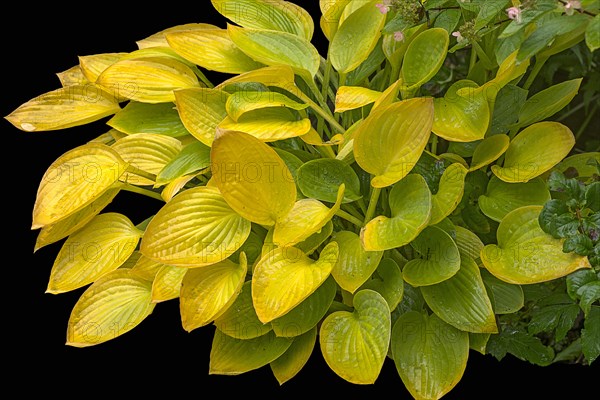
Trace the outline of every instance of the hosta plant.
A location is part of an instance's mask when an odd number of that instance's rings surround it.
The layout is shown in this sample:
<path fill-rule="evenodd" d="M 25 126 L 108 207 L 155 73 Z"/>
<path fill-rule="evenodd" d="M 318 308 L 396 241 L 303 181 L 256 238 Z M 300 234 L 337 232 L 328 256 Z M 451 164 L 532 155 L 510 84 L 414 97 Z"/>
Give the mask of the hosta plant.
<path fill-rule="evenodd" d="M 575 134 L 565 119 L 577 110 L 598 111 L 597 72 L 599 37 L 598 1 L 320 0 L 320 16 L 283 0 L 212 0 L 212 5 L 223 17 L 223 24 L 193 23 L 174 26 L 136 42 L 140 50 L 80 56 L 79 64 L 58 74 L 62 85 L 21 105 L 5 118 L 27 135 L 105 121 L 106 133 L 59 156 L 42 177 L 33 208 L 32 228 L 39 230 L 35 250 L 50 245 L 62 246 L 51 269 L 47 292 L 56 294 L 81 290 L 68 322 L 67 345 L 78 347 L 100 345 L 134 329 L 165 301 L 179 303 L 182 330 L 216 327 L 209 360 L 210 374 L 238 374 L 269 367 L 281 385 L 298 375 L 313 352 L 319 351 L 334 374 L 353 384 L 375 384 L 387 358 L 393 360 L 400 380 L 415 399 L 439 399 L 454 388 L 463 376 L 471 350 L 501 358 L 508 353 L 538 365 L 569 361 L 591 365 L 600 353 L 600 250 L 599 149 L 593 140 L 582 147 L 577 142 L 594 117 L 585 117 Z M 125 190 L 163 202 L 159 211 L 138 222 L 104 209 Z M 322 55 L 313 42 L 315 28 L 328 40 Z"/>

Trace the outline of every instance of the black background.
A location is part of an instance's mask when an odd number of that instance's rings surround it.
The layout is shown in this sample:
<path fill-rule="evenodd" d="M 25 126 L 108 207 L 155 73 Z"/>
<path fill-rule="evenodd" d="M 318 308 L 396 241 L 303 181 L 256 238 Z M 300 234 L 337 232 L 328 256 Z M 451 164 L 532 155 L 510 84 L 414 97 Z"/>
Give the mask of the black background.
<path fill-rule="evenodd" d="M 38 184 L 47 167 L 62 153 L 93 138 L 107 130 L 104 121 L 60 131 L 33 133 L 20 132 L 5 120 L 1 120 L 3 184 L 3 225 L 1 282 L 3 302 L 2 306 L 3 360 L 10 376 L 3 382 L 25 394 L 32 391 L 65 396 L 93 394 L 114 397 L 125 393 L 142 394 L 164 390 L 170 395 L 185 393 L 199 397 L 228 395 L 243 389 L 245 394 L 276 396 L 292 395 L 307 396 L 328 393 L 356 398 L 367 396 L 392 395 L 394 399 L 410 399 L 391 361 L 387 360 L 375 385 L 353 385 L 341 379 L 327 367 L 317 347 L 305 368 L 293 379 L 280 387 L 268 366 L 236 377 L 208 375 L 209 355 L 214 327 L 210 326 L 187 333 L 181 328 L 177 300 L 159 304 L 152 315 L 134 330 L 117 339 L 95 347 L 80 349 L 65 346 L 66 327 L 70 311 L 83 290 L 59 295 L 44 294 L 53 260 L 61 246 L 57 243 L 33 254 L 36 232 L 30 230 L 31 213 Z M 180 2 L 144 3 L 126 8 L 103 2 L 83 2 L 71 5 L 45 2 L 41 6 L 21 1 L 2 13 L 2 57 L 1 113 L 4 117 L 27 100 L 61 86 L 56 74 L 78 63 L 77 56 L 109 52 L 128 52 L 136 49 L 135 41 L 174 25 L 192 22 L 211 22 L 225 28 L 225 18 L 218 15 L 208 1 L 198 1 L 185 6 Z M 562 365 L 540 368 L 507 356 L 501 363 L 490 357 L 471 352 L 465 376 L 446 399 L 487 398 L 492 395 L 516 398 L 551 396 L 561 387 L 574 388 L 574 394 L 596 385 L 590 368 Z M 109 209 L 124 213 L 138 224 L 161 205 L 156 201 L 121 192 Z M 314 44 L 325 54 L 317 18 Z M 316 0 L 310 0 L 312 16 L 320 15 Z"/>

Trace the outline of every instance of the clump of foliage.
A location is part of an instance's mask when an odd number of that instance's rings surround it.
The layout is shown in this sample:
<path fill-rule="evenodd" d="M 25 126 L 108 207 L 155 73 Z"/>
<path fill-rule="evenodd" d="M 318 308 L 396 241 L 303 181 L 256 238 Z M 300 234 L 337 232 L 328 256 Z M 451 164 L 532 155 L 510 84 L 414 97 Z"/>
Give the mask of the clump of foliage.
<path fill-rule="evenodd" d="M 561 362 L 593 363 L 600 353 L 600 195 L 598 142 L 589 141 L 584 152 L 575 144 L 593 118 L 585 118 L 576 134 L 562 120 L 581 108 L 594 115 L 599 106 L 593 79 L 600 45 L 598 3 L 593 1 L 322 0 L 319 26 L 328 41 L 327 54 L 320 54 L 312 43 L 316 18 L 297 5 L 283 0 L 212 0 L 212 4 L 229 22 L 225 28 L 199 22 L 175 26 L 137 42 L 139 51 L 82 56 L 77 66 L 58 74 L 62 87 L 26 102 L 5 118 L 26 133 L 64 129 L 107 118 L 108 132 L 63 154 L 47 169 L 36 195 L 32 227 L 39 230 L 36 249 L 65 240 L 50 273 L 48 292 L 56 294 L 85 288 L 70 317 L 66 344 L 82 348 L 117 338 L 142 323 L 162 301 L 178 301 L 184 330 L 216 326 L 210 357 L 211 374 L 239 374 L 269 365 L 280 385 L 297 376 L 317 347 L 334 373 L 355 384 L 374 384 L 387 358 L 393 359 L 401 380 L 416 399 L 440 399 L 456 385 L 464 373 L 470 350 L 503 358 L 507 353 L 539 365 Z M 135 223 L 120 213 L 102 211 L 125 190 L 165 202 L 159 212 Z M 568 108 L 583 84 L 588 88 L 579 106 Z M 226 77 L 218 83 L 208 78 L 213 74 Z M 563 63 L 575 54 L 578 62 Z"/>

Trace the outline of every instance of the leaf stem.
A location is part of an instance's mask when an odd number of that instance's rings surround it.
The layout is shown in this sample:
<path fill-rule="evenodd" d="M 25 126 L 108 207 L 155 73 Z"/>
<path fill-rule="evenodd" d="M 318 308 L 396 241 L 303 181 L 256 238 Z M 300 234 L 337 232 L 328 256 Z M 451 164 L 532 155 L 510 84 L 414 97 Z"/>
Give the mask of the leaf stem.
<path fill-rule="evenodd" d="M 598 103 L 595 103 L 592 108 L 587 115 L 585 119 L 582 123 L 580 127 L 575 135 L 575 139 L 578 140 L 585 131 L 598 109 Z"/>
<path fill-rule="evenodd" d="M 345 130 L 330 113 L 328 113 L 320 106 L 311 99 L 305 94 L 299 90 L 298 96 L 301 100 L 307 103 L 316 113 L 327 121 L 334 129 L 340 133 L 345 133 Z"/>
<path fill-rule="evenodd" d="M 374 215 L 379 197 L 381 193 L 381 188 L 376 188 L 374 187 L 371 192 L 371 194 L 368 207 L 363 224 L 365 225 L 371 220 Z"/>
<path fill-rule="evenodd" d="M 347 212 L 340 209 L 334 214 L 342 218 L 356 226 L 360 228 L 363 226 L 363 223 L 357 218 Z"/>
<path fill-rule="evenodd" d="M 130 165 L 126 168 L 126 172 L 145 178 L 154 182 L 156 182 L 157 176 L 139 169 L 138 168 L 131 165 Z"/>
<path fill-rule="evenodd" d="M 123 190 L 143 195 L 152 198 L 159 200 L 163 202 L 164 202 L 164 200 L 160 194 L 154 191 L 136 186 L 132 185 L 128 183 L 122 183 L 118 186 Z"/>
<path fill-rule="evenodd" d="M 548 59 L 548 57 L 536 57 L 535 65 L 534 66 L 523 87 L 524 89 L 528 90 L 531 86 L 544 65 Z"/>

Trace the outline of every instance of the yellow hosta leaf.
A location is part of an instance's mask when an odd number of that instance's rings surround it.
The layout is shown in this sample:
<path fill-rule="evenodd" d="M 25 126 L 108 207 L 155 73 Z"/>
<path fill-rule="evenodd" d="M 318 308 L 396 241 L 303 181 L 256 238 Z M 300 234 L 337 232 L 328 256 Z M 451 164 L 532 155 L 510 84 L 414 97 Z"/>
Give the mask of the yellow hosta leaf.
<path fill-rule="evenodd" d="M 324 34 L 330 42 L 335 35 L 339 26 L 340 19 L 346 7 L 352 0 L 319 0 L 319 3 L 322 14 L 320 21 L 320 26 Z"/>
<path fill-rule="evenodd" d="M 273 241 L 281 247 L 292 246 L 306 239 L 313 234 L 319 231 L 325 224 L 331 220 L 340 207 L 344 198 L 345 189 L 345 185 L 341 184 L 338 190 L 336 201 L 333 206 L 329 208 L 319 201 L 311 198 L 297 200 L 288 214 L 283 217 L 276 222 L 273 235 Z"/>
<path fill-rule="evenodd" d="M 250 111 L 272 107 L 279 108 L 283 107 L 295 110 L 302 110 L 307 108 L 308 104 L 298 102 L 281 93 L 275 92 L 244 90 L 233 93 L 227 100 L 226 107 L 229 117 L 234 121 L 238 121 L 242 115 Z"/>
<path fill-rule="evenodd" d="M 213 143 L 211 151 L 211 162 L 214 184 L 218 187 L 229 206 L 247 220 L 263 225 L 271 226 L 288 214 L 294 205 L 296 198 L 296 186 L 289 170 L 285 163 L 273 148 L 250 135 L 242 132 L 228 131 L 219 134 Z"/>
<path fill-rule="evenodd" d="M 100 74 L 111 65 L 123 58 L 128 53 L 101 53 L 103 54 L 98 54 L 79 57 L 79 65 L 84 75 L 89 82 L 95 82 Z"/>
<path fill-rule="evenodd" d="M 304 9 L 300 6 L 289 1 L 277 0 L 212 0 L 212 4 L 218 12 L 238 25 L 249 28 L 268 29 L 285 32 L 299 36 L 307 40 L 311 40 L 314 30 L 314 25 L 312 16 Z"/>
<path fill-rule="evenodd" d="M 141 278 L 152 282 L 157 274 L 164 265 L 148 258 L 140 254 L 140 256 L 137 260 L 136 263 L 132 266 L 131 271 L 132 274 Z"/>
<path fill-rule="evenodd" d="M 320 55 L 316 48 L 307 39 L 299 37 L 293 34 L 285 32 L 263 29 L 242 28 L 232 25 L 228 25 L 228 30 L 231 40 L 245 53 L 256 61 L 269 66 L 280 66 L 278 65 L 290 66 L 299 75 L 311 78 L 315 76 L 319 68 L 320 60 Z"/>
<path fill-rule="evenodd" d="M 223 82 L 214 88 L 219 90 L 224 89 L 233 84 L 240 83 L 249 83 L 247 82 L 261 83 L 267 86 L 271 86 L 280 87 L 288 90 L 293 93 L 297 88 L 294 82 L 294 71 L 290 66 L 284 65 L 277 66 L 268 66 L 233 77 Z"/>
<path fill-rule="evenodd" d="M 383 251 L 366 251 L 362 246 L 360 237 L 356 233 L 349 231 L 338 231 L 332 236 L 332 240 L 338 243 L 339 249 L 339 256 L 336 264 L 332 271 L 332 275 L 341 288 L 351 293 L 353 293 L 366 282 L 377 268 L 383 255 Z"/>
<path fill-rule="evenodd" d="M 293 112 L 284 107 L 264 108 L 244 113 L 236 122 L 230 117 L 226 117 L 219 125 L 217 129 L 222 132 L 225 131 L 234 131 L 247 133 L 265 142 L 270 142 L 304 135 L 310 131 L 312 127 L 309 118 L 297 119 Z"/>
<path fill-rule="evenodd" d="M 371 180 L 371 185 L 376 188 L 387 187 L 397 182 L 407 175 L 419 159 L 429 139 L 433 120 L 433 102 L 431 98 L 418 98 L 392 103 L 391 105 L 379 107 L 363 121 L 354 134 L 354 155 L 357 162 L 364 170 L 376 176 Z"/>
<path fill-rule="evenodd" d="M 181 142 L 177 139 L 165 135 L 145 133 L 130 135 L 118 140 L 111 146 L 121 157 L 126 162 L 131 166 L 156 176 L 182 149 Z M 147 178 L 127 172 L 121 176 L 120 180 L 126 182 L 137 185 L 152 185 L 156 182 Z"/>
<path fill-rule="evenodd" d="M 474 171 L 490 164 L 498 159 L 508 149 L 510 141 L 509 136 L 502 134 L 497 134 L 488 137 L 481 141 L 474 150 L 469 171 Z"/>
<path fill-rule="evenodd" d="M 398 80 L 389 86 L 373 104 L 372 111 L 380 107 L 389 105 L 397 101 L 400 90 L 402 84 L 402 80 Z"/>
<path fill-rule="evenodd" d="M 124 263 L 135 250 L 142 234 L 126 216 L 116 213 L 105 213 L 95 217 L 83 228 L 72 235 L 66 240 L 57 256 L 51 271 L 47 292 L 57 294 L 77 289 L 93 282 L 100 277 L 116 269 Z"/>
<path fill-rule="evenodd" d="M 183 280 L 180 296 L 180 311 L 183 328 L 189 332 L 197 328 L 207 325 L 223 313 L 233 303 L 240 292 L 247 272 L 247 265 L 245 257 L 240 257 L 240 265 L 236 264 L 228 259 L 216 264 L 196 269 L 188 270 Z"/>
<path fill-rule="evenodd" d="M 195 178 L 197 176 L 202 174 L 189 174 L 176 178 L 167 184 L 161 192 L 161 196 L 165 202 L 169 201 L 185 187 L 185 185 Z"/>
<path fill-rule="evenodd" d="M 56 74 L 58 77 L 63 87 L 78 85 L 85 85 L 90 83 L 85 76 L 79 65 L 76 65 L 66 70 Z"/>
<path fill-rule="evenodd" d="M 385 362 L 389 347 L 391 332 L 391 323 L 390 310 L 386 301 L 380 294 L 373 290 L 366 289 L 358 291 L 353 299 L 354 312 L 342 311 L 337 311 L 326 317 L 321 326 L 320 333 L 320 345 L 323 356 L 329 367 L 338 375 L 349 382 L 357 384 L 371 384 L 375 382 Z"/>
<path fill-rule="evenodd" d="M 34 252 L 45 246 L 56 242 L 68 236 L 78 230 L 85 225 L 105 208 L 116 196 L 120 190 L 118 189 L 109 189 L 88 205 L 67 217 L 62 219 L 57 222 L 43 227 L 38 234 L 34 250 Z"/>
<path fill-rule="evenodd" d="M 317 333 L 317 328 L 315 327 L 309 331 L 295 338 L 291 345 L 286 351 L 285 353 L 270 363 L 270 367 L 275 377 L 279 383 L 281 385 L 291 379 L 299 373 L 309 360 L 313 352 L 316 343 Z"/>
<path fill-rule="evenodd" d="M 495 165 L 491 167 L 492 171 L 497 177 L 506 182 L 527 182 L 549 170 L 565 158 L 575 145 L 575 138 L 571 130 L 566 126 L 558 122 L 546 121 L 531 125 L 519 133 L 511 142 L 505 154 L 503 166 Z"/>
<path fill-rule="evenodd" d="M 143 58 L 126 59 L 116 62 L 106 69 L 97 79 L 97 83 L 108 90 L 129 99 L 148 103 L 175 102 L 174 90 L 196 87 L 200 86 L 198 79 L 192 69 L 185 64 L 173 58 L 167 57 L 141 57 Z"/>
<path fill-rule="evenodd" d="M 115 151 L 106 145 L 92 143 L 77 147 L 64 154 L 52 163 L 44 175 L 38 189 L 33 212 L 33 220 L 32 229 L 40 228 L 54 223 L 80 210 L 97 199 L 115 183 L 119 180 L 127 165 Z"/>
<path fill-rule="evenodd" d="M 328 277 L 338 258 L 338 243 L 332 242 L 323 249 L 317 261 L 311 259 L 300 250 L 294 247 L 278 248 L 268 253 L 260 259 L 254 269 L 252 279 L 252 296 L 255 309 L 261 322 L 266 323 L 284 315 L 313 293 Z"/>
<path fill-rule="evenodd" d="M 142 239 L 140 250 L 146 257 L 165 264 L 192 268 L 214 264 L 227 258 L 241 246 L 249 235 L 251 224 L 231 209 L 217 189 L 212 187 L 197 187 L 180 193 L 160 209 L 148 225 Z"/>
<path fill-rule="evenodd" d="M 219 27 L 211 24 L 201 23 L 188 23 L 174 26 L 158 32 L 136 42 L 139 49 L 151 48 L 156 47 L 168 47 L 168 43 L 165 34 L 173 32 L 179 32 L 191 30 L 206 29 L 215 29 Z"/>
<path fill-rule="evenodd" d="M 453 163 L 444 172 L 440 180 L 438 192 L 432 196 L 432 205 L 430 225 L 434 225 L 440 222 L 454 211 L 462 199 L 465 186 L 465 179 L 468 171 L 464 166 L 459 163 Z"/>
<path fill-rule="evenodd" d="M 174 299 L 179 298 L 183 278 L 187 272 L 186 268 L 164 265 L 159 270 L 156 275 L 152 284 L 151 297 L 153 303 L 157 303 Z"/>
<path fill-rule="evenodd" d="M 130 135 L 133 134 L 146 133 L 159 134 L 172 137 L 183 137 L 190 134 L 185 128 L 173 103 L 164 103 L 152 104 L 130 101 L 125 107 L 109 120 L 106 124 L 119 131 Z"/>
<path fill-rule="evenodd" d="M 194 137 L 207 146 L 211 146 L 215 135 L 216 129 L 227 115 L 226 107 L 225 107 L 228 95 L 224 91 L 216 89 L 196 88 L 194 89 L 185 89 L 175 91 L 175 101 L 179 115 L 184 126 Z"/>
<path fill-rule="evenodd" d="M 368 88 L 353 86 L 341 86 L 338 90 L 335 99 L 335 112 L 342 112 L 362 107 L 372 103 L 379 99 L 382 93 Z"/>
<path fill-rule="evenodd" d="M 313 146 L 333 146 L 338 145 L 340 146 L 344 144 L 344 136 L 340 134 L 333 135 L 328 141 L 323 141 L 323 139 L 312 126 L 308 133 L 301 136 L 300 139 L 306 143 Z"/>
<path fill-rule="evenodd" d="M 230 38 L 226 29 L 201 29 L 177 31 L 164 33 L 170 47 L 174 49 L 179 55 L 203 68 L 223 73 L 238 74 L 250 71 L 261 67 L 262 65 L 249 57 L 236 46 Z"/>
<path fill-rule="evenodd" d="M 567 275 L 577 270 L 591 267 L 587 257 L 563 252 L 563 240 L 555 239 L 541 229 L 538 219 L 543 206 L 525 206 L 516 209 L 506 215 L 502 220 L 497 231 L 497 244 L 489 244 L 483 248 L 480 255 L 485 268 L 497 278 L 509 283 L 518 284 L 533 284 L 553 280 Z"/>
<path fill-rule="evenodd" d="M 45 93 L 23 104 L 7 116 L 5 118 L 18 129 L 28 132 L 57 130 L 86 124 L 116 113 L 121 109 L 116 98 L 97 86 L 84 84 L 68 86 Z"/>
<path fill-rule="evenodd" d="M 75 305 L 69 318 L 67 334 L 67 345 L 78 347 L 86 347 L 96 345 L 115 338 L 129 331 L 141 323 L 145 318 L 151 314 L 155 306 L 151 301 L 151 282 L 133 276 L 128 269 L 120 269 L 104 276 L 93 284 L 84 292 Z"/>

